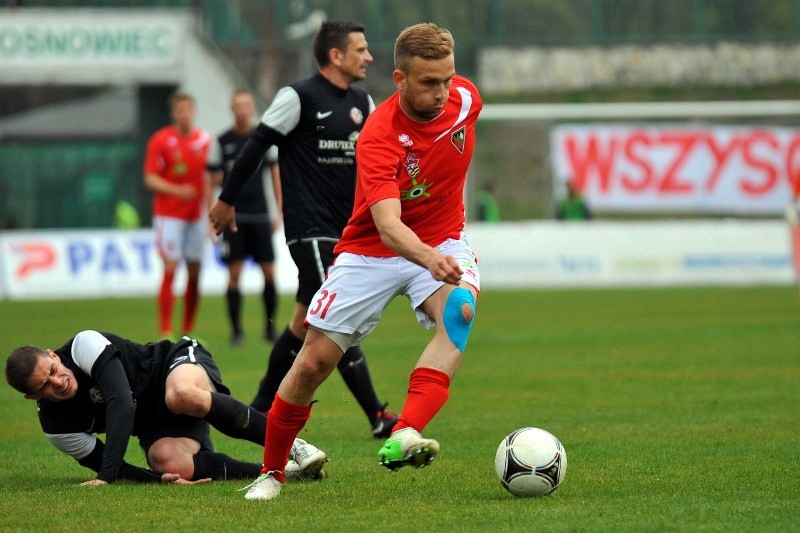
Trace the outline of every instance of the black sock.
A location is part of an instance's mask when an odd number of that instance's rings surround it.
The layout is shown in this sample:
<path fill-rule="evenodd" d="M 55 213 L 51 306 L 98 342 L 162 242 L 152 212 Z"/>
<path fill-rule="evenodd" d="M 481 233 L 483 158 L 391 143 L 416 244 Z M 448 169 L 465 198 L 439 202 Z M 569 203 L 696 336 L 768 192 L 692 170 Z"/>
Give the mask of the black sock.
<path fill-rule="evenodd" d="M 303 344 L 303 340 L 294 336 L 287 327 L 278 339 L 272 349 L 266 373 L 260 382 L 257 395 L 250 405 L 258 411 L 265 412 L 269 410 L 282 380 L 288 372 Z"/>
<path fill-rule="evenodd" d="M 377 413 L 381 408 L 383 404 L 380 403 L 375 392 L 365 357 L 359 346 L 353 346 L 346 351 L 337 366 L 346 384 L 366 415 L 371 423 L 375 420 Z"/>
<path fill-rule="evenodd" d="M 225 454 L 208 451 L 200 451 L 193 456 L 194 466 L 194 474 L 192 480 L 210 478 L 213 480 L 221 480 L 247 478 L 253 478 L 258 477 L 262 468 L 262 464 L 240 461 L 232 458 Z"/>
<path fill-rule="evenodd" d="M 227 309 L 234 334 L 241 334 L 241 321 L 240 321 L 242 302 L 242 297 L 241 293 L 238 289 L 231 288 L 229 287 L 226 293 Z"/>
<path fill-rule="evenodd" d="M 228 436 L 239 439 L 244 439 L 263 446 L 265 438 L 266 422 L 266 416 L 261 412 L 246 405 L 227 394 L 216 392 L 211 392 L 212 399 L 210 411 L 205 417 L 206 421 L 219 431 Z"/>
<path fill-rule="evenodd" d="M 274 336 L 275 326 L 275 317 L 277 310 L 277 295 L 274 280 L 265 280 L 265 283 L 262 295 L 265 313 L 265 336 L 269 339 Z"/>

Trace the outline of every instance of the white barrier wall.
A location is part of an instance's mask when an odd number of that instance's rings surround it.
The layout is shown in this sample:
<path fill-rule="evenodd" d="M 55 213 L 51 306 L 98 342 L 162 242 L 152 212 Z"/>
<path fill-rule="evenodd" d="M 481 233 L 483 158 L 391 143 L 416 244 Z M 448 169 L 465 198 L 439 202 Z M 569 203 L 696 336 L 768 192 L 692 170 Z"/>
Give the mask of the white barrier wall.
<path fill-rule="evenodd" d="M 527 222 L 492 224 L 472 223 L 468 228 L 468 238 L 478 256 L 483 289 L 500 288 L 557 287 L 789 284 L 794 281 L 788 228 L 782 221 L 690 221 L 617 222 Z M 11 299 L 91 298 L 156 295 L 161 280 L 162 268 L 154 246 L 152 230 L 89 230 L 0 233 L 0 297 Z M 294 293 L 298 274 L 279 231 L 274 237 L 278 291 L 282 293 Z M 213 248 L 209 245 L 204 262 L 200 291 L 205 294 L 223 294 L 228 274 Z M 250 262 L 242 275 L 244 292 L 259 292 L 262 286 L 261 271 Z M 180 293 L 186 279 L 182 269 L 175 286 Z"/>
<path fill-rule="evenodd" d="M 686 221 L 586 222 L 526 222 L 491 225 L 471 224 L 467 231 L 470 242 L 478 256 L 483 288 L 501 287 L 505 288 L 549 286 L 638 286 L 788 284 L 794 279 L 788 226 L 782 221 L 718 221 L 690 220 Z"/>
<path fill-rule="evenodd" d="M 162 263 L 156 251 L 152 229 L 135 230 L 109 230 L 25 231 L 0 233 L 0 296 L 9 299 L 90 298 L 141 296 L 156 295 L 163 275 Z M 227 269 L 219 259 L 216 247 L 209 244 L 206 249 L 201 278 L 201 294 L 223 294 L 227 285 Z M 297 286 L 297 271 L 285 245 L 282 232 L 276 232 L 273 236 L 276 255 L 277 290 L 282 293 L 293 293 Z M 263 286 L 263 274 L 255 264 L 247 262 L 239 284 L 245 292 L 260 292 Z M 185 286 L 185 269 L 181 268 L 176 276 L 175 287 L 177 293 L 182 293 Z"/>

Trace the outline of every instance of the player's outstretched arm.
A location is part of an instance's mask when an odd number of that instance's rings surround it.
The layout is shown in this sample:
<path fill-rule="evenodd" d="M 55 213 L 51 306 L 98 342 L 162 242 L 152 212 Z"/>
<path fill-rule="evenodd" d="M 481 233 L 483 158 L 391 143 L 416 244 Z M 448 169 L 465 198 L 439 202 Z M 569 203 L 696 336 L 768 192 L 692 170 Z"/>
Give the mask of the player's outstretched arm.
<path fill-rule="evenodd" d="M 192 481 L 192 480 L 183 479 L 179 474 L 165 473 L 161 477 L 161 481 L 165 483 L 184 485 L 194 485 L 203 483 L 212 482 L 212 478 L 206 478 Z M 105 481 L 98 479 L 93 479 L 81 483 L 80 486 L 100 486 L 110 484 Z"/>
<path fill-rule="evenodd" d="M 182 478 L 179 474 L 168 473 L 164 473 L 161 477 L 162 482 L 167 483 L 183 485 L 194 485 L 198 484 L 211 482 L 213 480 L 210 478 L 205 478 L 193 481 Z"/>
<path fill-rule="evenodd" d="M 402 222 L 400 201 L 394 198 L 377 201 L 370 209 L 382 242 L 401 256 L 429 270 L 434 279 L 452 284 L 458 284 L 462 275 L 461 268 L 454 257 L 445 255 L 421 241 L 417 235 L 407 226 Z"/>
<path fill-rule="evenodd" d="M 79 434 L 68 434 L 66 435 L 50 435 L 51 442 L 66 453 L 75 455 L 75 453 L 84 454 L 87 447 L 92 446 L 91 452 L 80 458 L 75 457 L 79 464 L 96 472 L 100 472 L 105 448 L 104 443 L 92 435 L 87 434 L 82 438 L 86 443 L 82 449 L 72 446 L 68 446 L 69 441 L 74 441 Z M 127 480 L 131 481 L 152 483 L 161 481 L 161 476 L 151 470 L 138 467 L 123 461 L 117 476 L 117 480 Z"/>
<path fill-rule="evenodd" d="M 93 479 L 84 482 L 79 485 L 82 486 L 95 486 L 108 485 L 109 483 L 100 479 Z"/>

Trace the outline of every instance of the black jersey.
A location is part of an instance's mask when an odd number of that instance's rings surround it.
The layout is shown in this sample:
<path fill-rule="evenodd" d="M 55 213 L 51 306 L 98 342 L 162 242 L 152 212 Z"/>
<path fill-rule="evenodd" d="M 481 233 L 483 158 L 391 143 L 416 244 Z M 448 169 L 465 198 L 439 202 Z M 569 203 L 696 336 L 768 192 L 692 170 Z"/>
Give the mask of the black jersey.
<path fill-rule="evenodd" d="M 277 162 L 278 151 L 276 147 L 267 151 L 264 157 L 263 162 L 244 184 L 235 204 L 237 222 L 248 223 L 269 223 L 270 219 L 265 187 L 271 187 L 271 165 Z M 207 167 L 210 171 L 223 171 L 223 186 L 227 181 L 236 158 L 239 154 L 250 135 L 242 135 L 230 129 L 217 137 L 217 142 L 213 144 L 209 152 Z"/>
<path fill-rule="evenodd" d="M 340 89 L 318 73 L 312 77 L 281 89 L 262 117 L 261 122 L 245 148 L 242 159 L 251 159 L 251 164 L 237 172 L 239 161 L 219 198 L 233 205 L 237 197 L 245 171 L 253 167 L 265 148 L 272 144 L 278 144 L 283 204 L 283 216 L 286 240 L 288 244 L 304 238 L 326 237 L 338 239 L 352 212 L 355 188 L 355 143 L 366 119 L 375 106 L 370 96 L 363 90 L 352 87 Z"/>
<path fill-rule="evenodd" d="M 55 351 L 63 363 L 74 373 L 78 388 L 74 397 L 63 401 L 38 400 L 37 406 L 41 427 L 52 444 L 80 462 L 94 452 L 99 442 L 93 435 L 106 432 L 106 441 L 101 460 L 97 466 L 98 478 L 110 482 L 118 478 L 130 436 L 139 436 L 146 432 L 164 411 L 165 382 L 168 371 L 167 365 L 178 352 L 192 346 L 197 346 L 196 341 L 186 338 L 176 343 L 165 341 L 142 345 L 109 333 L 88 330 L 80 333 Z M 229 393 L 228 389 L 216 382 L 219 378 L 214 380 L 219 391 Z"/>

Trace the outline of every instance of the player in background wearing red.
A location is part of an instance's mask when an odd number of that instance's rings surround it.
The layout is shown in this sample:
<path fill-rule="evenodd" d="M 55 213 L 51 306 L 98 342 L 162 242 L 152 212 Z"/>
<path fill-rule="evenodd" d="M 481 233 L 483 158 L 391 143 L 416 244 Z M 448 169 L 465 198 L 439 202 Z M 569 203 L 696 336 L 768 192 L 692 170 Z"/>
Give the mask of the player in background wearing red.
<path fill-rule="evenodd" d="M 192 125 L 196 115 L 196 102 L 189 93 L 177 92 L 170 97 L 170 106 L 173 123 L 155 132 L 148 141 L 144 166 L 144 181 L 147 188 L 154 192 L 153 203 L 153 223 L 157 249 L 163 261 L 163 278 L 158 295 L 159 333 L 162 338 L 172 337 L 172 315 L 175 299 L 173 284 L 177 268 L 181 261 L 185 261 L 187 269 L 187 284 L 184 295 L 182 333 L 187 334 L 193 332 L 199 301 L 199 278 L 205 242 L 208 235 L 208 225 L 205 219 L 210 200 L 210 182 L 206 167 L 206 160 L 213 137 L 207 132 Z"/>
<path fill-rule="evenodd" d="M 448 400 L 450 383 L 460 364 L 473 321 L 480 283 L 476 259 L 463 234 L 465 224 L 464 189 L 475 141 L 475 125 L 483 102 L 474 84 L 455 73 L 454 42 L 451 33 L 427 22 L 404 29 L 395 43 L 393 81 L 398 91 L 371 113 L 356 144 L 357 178 L 354 211 L 335 250 L 338 256 L 327 278 L 312 300 L 307 316 L 308 332 L 300 353 L 281 384 L 268 416 L 263 470 L 244 497 L 249 500 L 271 500 L 279 495 L 285 481 L 284 467 L 294 439 L 309 419 L 315 391 L 333 371 L 345 350 L 358 343 L 376 327 L 385 308 L 398 294 L 406 295 L 421 325 L 436 328 L 435 334 L 422 353 L 410 377 L 407 400 L 391 435 L 378 454 L 379 463 L 392 470 L 408 465 L 418 467 L 427 465 L 439 454 L 439 443 L 420 434 Z"/>
<path fill-rule="evenodd" d="M 786 210 L 786 218 L 789 225 L 790 235 L 796 279 L 799 289 L 800 287 L 800 218 L 799 214 L 800 210 L 800 169 L 790 176 L 791 184 L 792 199 Z"/>

